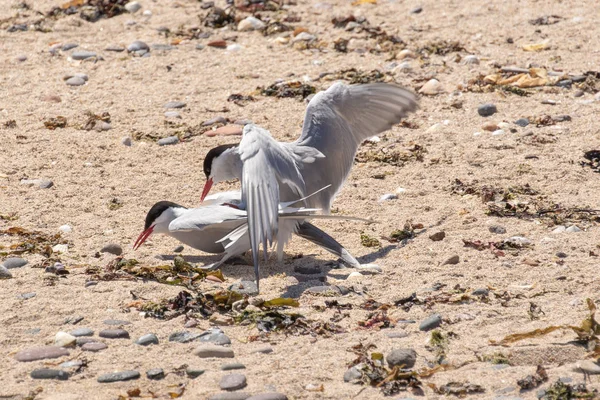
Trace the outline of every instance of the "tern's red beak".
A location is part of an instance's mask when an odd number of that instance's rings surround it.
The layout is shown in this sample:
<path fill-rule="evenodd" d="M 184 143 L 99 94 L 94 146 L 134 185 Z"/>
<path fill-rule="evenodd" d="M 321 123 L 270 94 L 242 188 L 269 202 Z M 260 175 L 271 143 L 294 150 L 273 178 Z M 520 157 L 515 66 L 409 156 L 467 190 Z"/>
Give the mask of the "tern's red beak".
<path fill-rule="evenodd" d="M 208 194 L 213 184 L 213 179 L 211 178 L 209 178 L 206 182 L 204 187 L 201 199 L 201 202 L 203 202 L 205 198 Z"/>
<path fill-rule="evenodd" d="M 154 225 L 153 225 L 141 233 L 134 244 L 133 249 L 136 250 L 147 240 L 149 236 L 153 233 Z"/>

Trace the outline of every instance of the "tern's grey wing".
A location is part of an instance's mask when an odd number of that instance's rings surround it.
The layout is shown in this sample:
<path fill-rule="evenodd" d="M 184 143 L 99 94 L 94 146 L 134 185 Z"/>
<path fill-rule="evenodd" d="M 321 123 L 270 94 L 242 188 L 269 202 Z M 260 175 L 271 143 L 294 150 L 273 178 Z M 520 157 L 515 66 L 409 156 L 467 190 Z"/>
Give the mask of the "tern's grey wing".
<path fill-rule="evenodd" d="M 241 191 L 228 191 L 226 192 L 220 192 L 212 194 L 207 196 L 202 203 L 202 206 L 216 205 L 226 203 L 235 204 L 239 204 L 241 200 Z"/>
<path fill-rule="evenodd" d="M 302 135 L 296 142 L 290 145 L 293 151 L 293 146 L 310 146 L 321 152 L 326 158 L 317 159 L 314 163 L 302 165 L 302 173 L 306 179 L 306 189 L 309 193 L 330 184 L 329 188 L 308 199 L 306 203 L 307 207 L 323 208 L 324 212 L 329 212 L 331 203 L 350 172 L 358 146 L 366 139 L 389 129 L 396 124 L 410 112 L 415 111 L 418 105 L 416 95 L 409 91 L 393 84 L 378 83 L 348 86 L 337 82 L 326 91 L 318 93 L 309 103 L 304 121 Z M 284 202 L 290 199 L 282 198 Z"/>
<path fill-rule="evenodd" d="M 189 209 L 182 215 L 169 223 L 169 232 L 180 232 L 201 231 L 224 223 L 230 221 L 239 221 L 244 222 L 246 218 L 246 211 L 237 209 L 228 206 L 216 205 L 210 205 L 193 209 Z"/>

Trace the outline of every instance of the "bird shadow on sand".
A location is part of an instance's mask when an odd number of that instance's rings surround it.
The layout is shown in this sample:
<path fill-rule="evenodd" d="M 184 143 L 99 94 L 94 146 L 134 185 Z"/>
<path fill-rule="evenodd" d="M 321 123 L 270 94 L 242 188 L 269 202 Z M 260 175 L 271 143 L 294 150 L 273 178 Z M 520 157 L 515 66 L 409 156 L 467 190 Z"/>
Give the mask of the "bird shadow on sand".
<path fill-rule="evenodd" d="M 298 298 L 309 288 L 317 286 L 335 286 L 327 283 L 327 277 L 339 280 L 345 280 L 349 274 L 357 269 L 344 265 L 332 255 L 317 256 L 316 254 L 305 254 L 300 257 L 294 256 L 284 253 L 284 260 L 280 264 L 273 255 L 265 264 L 261 254 L 260 270 L 262 279 L 277 274 L 284 274 L 289 278 L 287 287 L 280 297 Z M 254 270 L 252 266 L 251 252 L 248 252 L 244 255 L 232 258 L 226 261 L 220 268 L 226 277 L 236 281 L 243 280 L 254 280 Z M 207 265 L 221 260 L 221 255 L 196 255 L 174 254 L 164 254 L 159 257 L 165 261 L 172 261 L 177 255 L 181 255 L 187 262 L 203 265 Z M 360 264 L 372 263 L 388 254 L 399 247 L 398 245 L 389 245 L 357 258 Z M 313 274 L 302 274 L 295 271 L 304 268 L 308 269 L 317 265 L 320 272 Z"/>

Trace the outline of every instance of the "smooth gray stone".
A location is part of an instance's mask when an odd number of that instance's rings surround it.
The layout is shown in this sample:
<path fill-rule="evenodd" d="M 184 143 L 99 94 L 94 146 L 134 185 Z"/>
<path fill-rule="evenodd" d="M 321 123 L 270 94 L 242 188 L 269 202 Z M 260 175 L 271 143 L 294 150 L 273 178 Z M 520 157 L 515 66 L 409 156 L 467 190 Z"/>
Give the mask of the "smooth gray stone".
<path fill-rule="evenodd" d="M 106 325 L 113 326 L 127 325 L 130 325 L 131 323 L 130 321 L 113 319 L 107 319 L 102 322 Z"/>
<path fill-rule="evenodd" d="M 62 51 L 66 51 L 70 50 L 79 46 L 78 44 L 74 43 L 65 43 L 61 48 Z"/>
<path fill-rule="evenodd" d="M 201 358 L 234 358 L 234 353 L 232 349 L 214 345 L 206 345 L 199 348 L 193 353 L 197 356 Z"/>
<path fill-rule="evenodd" d="M 187 331 L 184 331 L 180 332 L 176 332 L 170 335 L 168 340 L 170 342 L 187 343 L 197 339 L 201 336 L 201 334 Z"/>
<path fill-rule="evenodd" d="M 154 334 L 150 333 L 152 334 L 147 334 L 140 337 L 135 343 L 139 345 L 146 346 L 150 345 L 151 344 L 159 344 L 159 342 L 158 337 Z"/>
<path fill-rule="evenodd" d="M 97 352 L 105 349 L 109 347 L 105 343 L 97 342 L 89 342 L 80 347 L 84 351 Z"/>
<path fill-rule="evenodd" d="M 268 354 L 273 353 L 273 348 L 269 346 L 264 346 L 253 351 L 253 353 Z"/>
<path fill-rule="evenodd" d="M 76 51 L 71 54 L 71 58 L 74 60 L 84 60 L 88 58 L 96 57 L 97 54 L 95 52 L 85 51 Z"/>
<path fill-rule="evenodd" d="M 247 380 L 244 374 L 234 373 L 233 374 L 229 374 L 222 377 L 220 381 L 219 385 L 222 390 L 235 391 L 244 388 L 247 384 Z"/>
<path fill-rule="evenodd" d="M 487 103 L 479 106 L 477 110 L 479 115 L 485 117 L 491 116 L 497 112 L 497 108 L 495 104 L 491 103 Z"/>
<path fill-rule="evenodd" d="M 68 380 L 69 376 L 67 372 L 61 370 L 49 369 L 41 368 L 43 369 L 37 369 L 33 370 L 30 374 L 31 378 L 36 379 L 49 379 L 64 380 Z"/>
<path fill-rule="evenodd" d="M 60 368 L 77 368 L 82 366 L 83 364 L 83 362 L 79 360 L 74 360 L 70 361 L 64 362 L 59 365 Z"/>
<path fill-rule="evenodd" d="M 219 345 L 226 345 L 231 344 L 230 338 L 226 336 L 222 330 L 218 328 L 212 328 L 200 334 L 198 340 L 201 342 L 213 343 Z"/>
<path fill-rule="evenodd" d="M 174 145 L 178 143 L 179 143 L 179 138 L 176 136 L 171 136 L 163 138 L 162 138 L 157 141 L 158 146 Z"/>
<path fill-rule="evenodd" d="M 2 265 L 8 269 L 20 268 L 28 264 L 28 261 L 22 258 L 15 257 L 11 257 L 4 260 L 1 264 Z"/>
<path fill-rule="evenodd" d="M 61 347 L 55 346 L 47 346 L 45 347 L 41 347 L 31 348 L 20 351 L 15 355 L 15 360 L 23 362 L 27 362 L 40 360 L 52 358 L 58 358 L 64 356 L 68 356 L 69 352 L 65 349 Z"/>
<path fill-rule="evenodd" d="M 506 229 L 502 226 L 498 225 L 492 225 L 488 228 L 491 233 L 500 234 L 504 234 L 506 233 Z"/>
<path fill-rule="evenodd" d="M 362 373 L 356 366 L 352 366 L 354 367 L 349 368 L 344 374 L 343 378 L 345 382 L 351 382 L 359 379 L 362 377 Z"/>
<path fill-rule="evenodd" d="M 164 114 L 165 118 L 176 118 L 180 119 L 182 118 L 180 113 L 176 111 L 166 111 Z"/>
<path fill-rule="evenodd" d="M 184 246 L 180 246 L 176 247 L 173 251 L 173 252 L 178 253 L 179 253 L 183 252 L 184 248 Z"/>
<path fill-rule="evenodd" d="M 203 369 L 187 367 L 186 372 L 187 376 L 193 379 L 194 379 L 203 374 L 204 374 L 205 370 Z"/>
<path fill-rule="evenodd" d="M 129 339 L 130 337 L 129 333 L 126 331 L 122 329 L 107 329 L 99 332 L 99 336 L 104 338 L 113 339 Z"/>
<path fill-rule="evenodd" d="M 223 371 L 236 370 L 240 369 L 244 369 L 246 368 L 244 364 L 240 363 L 229 363 L 221 366 L 221 370 Z"/>
<path fill-rule="evenodd" d="M 251 395 L 247 393 L 243 392 L 224 392 L 222 393 L 218 393 L 213 395 L 208 398 L 208 400 L 244 400 L 248 399 Z"/>
<path fill-rule="evenodd" d="M 203 126 L 208 126 L 213 125 L 217 123 L 227 123 L 228 119 L 222 116 L 218 116 L 213 118 L 212 118 L 203 122 L 202 125 Z"/>
<path fill-rule="evenodd" d="M 151 380 L 160 380 L 164 378 L 165 376 L 164 370 L 161 368 L 155 368 L 147 371 L 146 374 L 147 378 Z"/>
<path fill-rule="evenodd" d="M 437 314 L 434 314 L 429 317 L 423 320 L 418 328 L 422 331 L 428 331 L 434 329 L 438 327 L 442 324 L 442 319 L 441 315 Z"/>
<path fill-rule="evenodd" d="M 2 265 L 0 265 L 0 279 L 10 279 L 13 277 L 12 274 L 7 268 Z"/>
<path fill-rule="evenodd" d="M 69 334 L 76 337 L 88 336 L 92 336 L 94 335 L 94 331 L 92 329 L 88 328 L 77 328 L 77 329 L 70 331 Z"/>
<path fill-rule="evenodd" d="M 521 127 L 525 127 L 529 125 L 530 122 L 529 121 L 527 118 L 522 118 L 515 121 L 515 124 Z"/>
<path fill-rule="evenodd" d="M 125 50 L 125 48 L 118 46 L 107 46 L 109 47 L 105 48 L 105 51 L 120 52 L 126 51 Z"/>
<path fill-rule="evenodd" d="M 271 392 L 267 393 L 263 393 L 252 396 L 246 399 L 247 400 L 288 400 L 287 396 L 280 393 Z"/>
<path fill-rule="evenodd" d="M 386 360 L 391 369 L 392 367 L 398 366 L 404 369 L 410 369 L 415 366 L 417 354 L 414 349 L 409 349 L 405 348 L 403 349 L 394 349 L 391 353 L 386 356 Z"/>
<path fill-rule="evenodd" d="M 18 296 L 18 298 L 22 299 L 23 300 L 27 300 L 35 297 L 36 295 L 36 293 L 35 292 L 31 292 L 29 293 L 25 293 Z"/>
<path fill-rule="evenodd" d="M 108 383 L 121 381 L 125 381 L 137 379 L 140 377 L 140 373 L 137 371 L 130 370 L 132 371 L 123 371 L 110 373 L 102 375 L 97 378 L 97 382 L 102 383 Z"/>
<path fill-rule="evenodd" d="M 83 78 L 75 76 L 66 80 L 66 84 L 70 86 L 79 86 L 84 85 L 86 81 Z"/>
<path fill-rule="evenodd" d="M 107 253 L 119 256 L 123 253 L 123 251 L 122 247 L 118 244 L 111 243 L 104 246 L 100 251 L 102 253 Z"/>
<path fill-rule="evenodd" d="M 82 316 L 70 316 L 72 317 L 68 317 L 64 320 L 64 324 L 70 324 L 75 325 L 82 321 L 85 318 Z"/>
<path fill-rule="evenodd" d="M 144 42 L 137 40 L 133 42 L 126 48 L 130 52 L 146 51 L 149 51 L 149 46 Z"/>
<path fill-rule="evenodd" d="M 98 340 L 91 337 L 78 337 L 76 340 L 76 345 L 81 347 L 82 346 L 88 343 L 94 343 L 98 342 Z"/>
<path fill-rule="evenodd" d="M 178 101 L 170 101 L 164 104 L 164 108 L 169 109 L 177 109 L 184 108 L 186 105 L 186 103 Z"/>

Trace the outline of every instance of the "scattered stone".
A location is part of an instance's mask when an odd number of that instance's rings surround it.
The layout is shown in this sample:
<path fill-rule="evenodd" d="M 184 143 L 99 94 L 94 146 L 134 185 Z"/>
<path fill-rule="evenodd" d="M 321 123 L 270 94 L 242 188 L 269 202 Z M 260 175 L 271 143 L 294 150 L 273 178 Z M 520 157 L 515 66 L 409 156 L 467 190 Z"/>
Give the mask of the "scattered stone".
<path fill-rule="evenodd" d="M 161 368 L 155 368 L 148 370 L 146 373 L 147 378 L 151 380 L 160 380 L 164 378 L 165 376 L 164 370 Z"/>
<path fill-rule="evenodd" d="M 176 332 L 170 335 L 168 340 L 170 342 L 187 343 L 197 339 L 202 335 L 199 333 L 191 332 L 187 331 L 183 331 L 181 332 Z"/>
<path fill-rule="evenodd" d="M 418 328 L 422 331 L 429 331 L 438 327 L 442 324 L 442 319 L 441 315 L 437 314 L 434 314 L 429 317 L 423 320 Z"/>
<path fill-rule="evenodd" d="M 122 371 L 110 373 L 102 375 L 97 378 L 97 382 L 102 383 L 107 383 L 132 380 L 140 378 L 140 373 L 137 371 L 132 370 L 128 371 Z"/>
<path fill-rule="evenodd" d="M 215 345 L 207 345 L 199 348 L 193 354 L 201 358 L 234 358 L 234 353 L 232 349 L 219 346 Z"/>
<path fill-rule="evenodd" d="M 205 47 L 205 45 L 201 44 L 197 44 L 195 47 L 196 50 L 203 50 Z"/>
<path fill-rule="evenodd" d="M 82 366 L 83 364 L 84 363 L 80 360 L 74 360 L 70 361 L 64 362 L 59 365 L 60 368 L 77 368 Z"/>
<path fill-rule="evenodd" d="M 185 247 L 181 245 L 177 247 L 173 250 L 173 252 L 178 253 L 179 253 L 183 252 L 184 248 Z"/>
<path fill-rule="evenodd" d="M 52 187 L 54 183 L 50 180 L 40 179 L 22 179 L 20 182 L 21 184 L 29 186 L 37 186 L 42 189 L 47 189 Z"/>
<path fill-rule="evenodd" d="M 497 108 L 495 104 L 491 103 L 485 103 L 487 104 L 480 105 L 477 110 L 479 115 L 483 117 L 487 117 L 492 115 L 496 113 L 497 112 Z"/>
<path fill-rule="evenodd" d="M 76 337 L 93 336 L 94 332 L 92 329 L 88 328 L 78 328 L 74 330 L 68 333 L 73 336 Z"/>
<path fill-rule="evenodd" d="M 279 393 L 271 392 L 267 392 L 269 393 L 263 393 L 251 396 L 245 400 L 288 400 L 288 398 L 286 395 Z"/>
<path fill-rule="evenodd" d="M 194 328 L 198 325 L 198 321 L 194 319 L 190 319 L 184 324 L 184 328 Z"/>
<path fill-rule="evenodd" d="M 244 364 L 240 363 L 228 363 L 221 366 L 221 370 L 226 371 L 233 370 L 244 369 L 246 368 Z"/>
<path fill-rule="evenodd" d="M 178 101 L 170 101 L 165 104 L 164 103 L 164 108 L 169 109 L 180 109 L 186 107 L 186 103 Z"/>
<path fill-rule="evenodd" d="M 204 374 L 205 370 L 203 369 L 193 368 L 189 367 L 186 369 L 186 373 L 189 378 L 194 379 L 203 374 Z"/>
<path fill-rule="evenodd" d="M 403 49 L 405 50 L 401 50 L 396 56 L 396 59 L 400 60 L 407 59 L 415 59 L 416 57 L 415 53 L 412 51 L 408 49 Z"/>
<path fill-rule="evenodd" d="M 182 118 L 180 113 L 176 111 L 166 111 L 164 114 L 165 118 L 175 118 L 180 119 Z"/>
<path fill-rule="evenodd" d="M 558 258 L 566 258 L 569 256 L 565 253 L 560 251 L 555 254 Z"/>
<path fill-rule="evenodd" d="M 123 253 L 123 251 L 122 247 L 118 244 L 111 243 L 104 246 L 100 251 L 102 253 L 109 253 L 114 255 L 119 256 Z"/>
<path fill-rule="evenodd" d="M 24 266 L 28 264 L 28 261 L 22 258 L 14 257 L 13 257 L 5 259 L 1 264 L 6 268 L 9 269 L 19 268 Z"/>
<path fill-rule="evenodd" d="M 219 384 L 220 388 L 223 390 L 233 391 L 238 390 L 244 388 L 247 384 L 247 380 L 244 374 L 234 373 L 223 376 Z"/>
<path fill-rule="evenodd" d="M 572 225 L 572 226 L 567 227 L 565 231 L 568 233 L 575 233 L 583 231 L 578 227 L 576 225 Z"/>
<path fill-rule="evenodd" d="M 163 138 L 162 138 L 157 141 L 158 146 L 174 145 L 178 143 L 179 143 L 179 138 L 176 136 L 171 136 Z"/>
<path fill-rule="evenodd" d="M 264 346 L 266 347 L 261 347 L 253 351 L 253 353 L 269 354 L 274 352 L 273 348 L 269 346 Z"/>
<path fill-rule="evenodd" d="M 130 336 L 128 332 L 123 329 L 107 329 L 99 332 L 99 336 L 104 338 L 113 339 L 126 339 L 130 338 Z"/>
<path fill-rule="evenodd" d="M 236 292 L 245 295 L 253 296 L 258 294 L 258 290 L 256 285 L 257 284 L 252 281 L 243 281 L 232 284 L 228 288 L 228 290 Z"/>
<path fill-rule="evenodd" d="M 222 116 L 218 116 L 213 118 L 212 118 L 203 122 L 202 125 L 203 126 L 210 126 L 215 124 L 220 123 L 224 124 L 228 122 L 227 118 L 226 118 Z"/>
<path fill-rule="evenodd" d="M 410 369 L 415 366 L 417 354 L 414 349 L 396 349 L 386 356 L 386 360 L 390 368 L 397 366 L 404 369 Z"/>
<path fill-rule="evenodd" d="M 475 289 L 472 293 L 472 295 L 477 296 L 488 296 L 489 294 L 489 290 L 486 288 L 477 288 L 479 289 Z"/>
<path fill-rule="evenodd" d="M 243 392 L 224 392 L 222 393 L 218 393 L 209 397 L 208 400 L 244 400 L 248 399 L 251 395 L 247 393 Z"/>
<path fill-rule="evenodd" d="M 1 265 L 0 266 L 0 279 L 10 279 L 13 277 L 11 273 L 5 266 Z"/>
<path fill-rule="evenodd" d="M 379 202 L 390 201 L 390 200 L 394 200 L 398 199 L 398 196 L 394 194 L 384 194 L 379 198 Z"/>
<path fill-rule="evenodd" d="M 122 144 L 128 147 L 132 146 L 132 141 L 131 137 L 127 136 L 126 136 L 122 138 L 121 141 Z"/>
<path fill-rule="evenodd" d="M 393 339 L 404 338 L 409 336 L 409 334 L 405 332 L 389 332 L 385 334 L 387 337 Z"/>
<path fill-rule="evenodd" d="M 419 91 L 419 93 L 432 96 L 440 94 L 446 92 L 446 91 L 443 85 L 436 79 L 431 79 L 423 85 Z"/>
<path fill-rule="evenodd" d="M 442 265 L 455 265 L 459 263 L 460 259 L 458 255 L 453 255 L 455 256 L 452 256 L 442 263 Z"/>
<path fill-rule="evenodd" d="M 488 228 L 491 233 L 500 234 L 504 234 L 506 233 L 506 229 L 502 226 L 498 225 L 492 225 Z"/>
<path fill-rule="evenodd" d="M 231 344 L 230 338 L 226 336 L 222 330 L 218 328 L 211 328 L 204 332 L 199 335 L 199 341 L 202 342 L 212 343 L 218 345 L 226 345 Z"/>
<path fill-rule="evenodd" d="M 120 46 L 109 46 L 103 50 L 107 51 L 116 52 L 122 52 L 126 49 Z"/>
<path fill-rule="evenodd" d="M 573 96 L 577 98 L 580 97 L 582 97 L 585 93 L 585 92 L 581 90 L 577 90 L 577 92 L 576 90 Z"/>
<path fill-rule="evenodd" d="M 250 16 L 240 21 L 237 27 L 238 32 L 239 31 L 248 31 L 259 30 L 265 27 L 265 23 L 259 19 L 252 16 Z"/>
<path fill-rule="evenodd" d="M 141 336 L 135 343 L 143 346 L 147 346 L 151 344 L 159 344 L 159 342 L 158 337 L 154 334 L 152 333 Z"/>
<path fill-rule="evenodd" d="M 127 48 L 128 52 L 137 52 L 139 55 L 139 52 L 148 52 L 150 49 L 148 45 L 144 42 L 139 40 L 132 42 Z"/>
<path fill-rule="evenodd" d="M 131 323 L 130 321 L 114 319 L 106 319 L 108 320 L 104 320 L 103 322 L 105 325 L 114 326 L 131 325 Z"/>
<path fill-rule="evenodd" d="M 93 281 L 94 280 L 90 281 L 87 281 L 84 286 L 85 287 L 87 288 L 88 287 L 96 286 L 98 283 L 98 281 Z"/>
<path fill-rule="evenodd" d="M 320 274 L 322 273 L 320 266 L 313 264 L 309 265 L 299 265 L 294 267 L 294 272 L 307 275 Z"/>
<path fill-rule="evenodd" d="M 497 130 L 498 130 L 498 125 L 492 122 L 486 122 L 482 125 L 481 129 L 486 131 L 493 132 Z"/>
<path fill-rule="evenodd" d="M 65 332 L 59 331 L 55 336 L 54 344 L 57 346 L 64 347 L 74 347 L 76 343 L 76 337 Z"/>
<path fill-rule="evenodd" d="M 477 56 L 473 55 L 469 55 L 464 57 L 464 64 L 469 65 L 478 65 L 480 62 L 479 58 Z"/>
<path fill-rule="evenodd" d="M 135 13 L 141 9 L 142 7 L 139 2 L 135 1 L 134 1 L 126 4 L 125 4 L 124 8 L 130 13 Z"/>
<path fill-rule="evenodd" d="M 207 46 L 216 48 L 225 49 L 227 46 L 227 42 L 224 40 L 217 40 L 207 43 Z"/>
<path fill-rule="evenodd" d="M 76 341 L 76 345 L 80 347 L 88 343 L 92 343 L 97 342 L 97 339 L 90 337 L 78 337 Z"/>
<path fill-rule="evenodd" d="M 420 6 L 418 6 L 414 8 L 409 12 L 412 14 L 420 14 L 423 10 L 424 9 Z"/>
<path fill-rule="evenodd" d="M 562 225 L 560 225 L 556 227 L 552 232 L 554 234 L 564 233 L 566 231 L 566 227 Z"/>
<path fill-rule="evenodd" d="M 31 292 L 29 293 L 25 293 L 18 296 L 18 298 L 22 299 L 23 300 L 27 300 L 32 298 L 36 296 L 36 294 L 35 292 Z"/>
<path fill-rule="evenodd" d="M 86 81 L 83 78 L 75 76 L 68 79 L 67 79 L 65 83 L 70 86 L 80 86 L 84 85 Z"/>
<path fill-rule="evenodd" d="M 27 362 L 45 359 L 56 358 L 69 355 L 69 352 L 65 349 L 61 347 L 55 346 L 47 346 L 45 347 L 41 347 L 26 349 L 16 353 L 15 358 L 18 361 L 23 362 Z"/>
<path fill-rule="evenodd" d="M 63 225 L 58 228 L 59 230 L 60 231 L 64 233 L 71 233 L 72 231 L 72 227 L 70 225 L 66 224 L 64 225 Z"/>
<path fill-rule="evenodd" d="M 438 231 L 440 232 L 433 233 L 433 234 L 429 236 L 430 240 L 435 241 L 442 241 L 445 237 L 446 235 L 444 231 Z"/>
<path fill-rule="evenodd" d="M 344 374 L 343 378 L 345 382 L 352 382 L 361 378 L 362 377 L 362 373 L 361 372 L 357 367 L 358 366 L 354 366 L 350 368 L 349 368 Z"/>
<path fill-rule="evenodd" d="M 26 55 L 20 55 L 16 57 L 16 60 L 19 62 L 24 62 L 28 60 L 26 59 L 28 59 Z"/>
<path fill-rule="evenodd" d="M 71 54 L 71 58 L 74 60 L 84 60 L 88 58 L 96 57 L 98 55 L 94 52 L 86 51 L 76 51 Z"/>
<path fill-rule="evenodd" d="M 97 352 L 105 349 L 109 347 L 104 343 L 100 342 L 90 342 L 82 345 L 81 348 L 84 351 L 86 351 Z"/>
<path fill-rule="evenodd" d="M 213 130 L 212 129 L 205 132 L 204 135 L 208 137 L 213 137 L 218 135 L 221 136 L 229 136 L 242 135 L 243 131 L 243 127 L 238 125 L 232 124 L 234 125 L 226 125 Z"/>
<path fill-rule="evenodd" d="M 41 368 L 43 369 L 36 369 L 31 372 L 30 375 L 32 379 L 49 379 L 64 380 L 68 380 L 69 376 L 67 372 L 60 370 Z"/>

